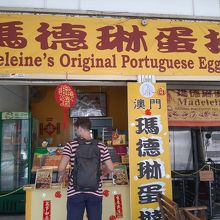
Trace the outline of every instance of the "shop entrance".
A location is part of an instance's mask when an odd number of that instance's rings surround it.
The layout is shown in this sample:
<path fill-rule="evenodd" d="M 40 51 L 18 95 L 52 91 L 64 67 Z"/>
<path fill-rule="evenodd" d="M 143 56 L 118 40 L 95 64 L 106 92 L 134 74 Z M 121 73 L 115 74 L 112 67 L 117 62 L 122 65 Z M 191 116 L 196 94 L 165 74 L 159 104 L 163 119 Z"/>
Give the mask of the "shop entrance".
<path fill-rule="evenodd" d="M 35 85 L 27 85 L 27 82 L 24 82 L 25 86 L 20 82 L 16 83 L 20 85 L 12 85 L 2 86 L 2 90 L 10 91 L 14 95 L 15 91 L 26 90 L 25 95 L 21 99 L 26 102 L 23 108 L 18 108 L 18 105 L 13 108 L 7 108 L 7 99 L 13 102 L 13 98 L 5 98 L 5 107 L 1 104 L 1 111 L 12 111 L 16 112 L 16 110 L 28 112 L 29 110 L 32 114 L 32 142 L 30 148 L 32 153 L 28 164 L 31 164 L 32 167 L 38 164 L 33 164 L 34 154 L 35 149 L 41 147 L 43 141 L 47 141 L 51 152 L 54 147 L 64 146 L 67 141 L 71 140 L 74 136 L 73 125 L 74 115 L 71 115 L 71 110 L 67 116 L 67 126 L 65 130 L 62 127 L 63 114 L 62 110 L 56 103 L 54 97 L 54 92 L 57 84 L 54 80 L 51 85 L 49 82 L 42 85 L 36 82 Z M 126 82 L 111 82 L 83 82 L 82 85 L 74 85 L 74 83 L 70 83 L 77 91 L 80 94 L 91 98 L 91 105 L 88 105 L 88 100 L 82 103 L 87 106 L 86 115 L 92 110 L 91 118 L 92 116 L 93 126 L 92 130 L 94 137 L 105 141 L 106 145 L 109 137 L 103 134 L 103 128 L 108 127 L 111 132 L 117 130 L 119 134 L 125 134 L 127 139 L 127 93 Z M 0 212 L 9 213 L 24 213 L 25 205 L 25 197 L 24 192 L 16 196 L 14 196 L 4 200 L 0 206 Z M 121 162 L 121 152 L 117 152 L 113 146 L 109 146 L 111 155 L 114 162 Z M 41 166 L 56 167 L 58 160 L 51 160 L 48 158 Z M 33 184 L 35 180 L 36 169 L 29 173 L 29 181 Z M 99 108 L 91 109 L 91 106 L 96 106 L 95 101 L 98 101 L 101 106 L 101 112 Z M 53 182 L 57 182 L 57 173 L 55 169 L 53 177 Z M 5 210 L 5 207 L 11 207 L 12 201 L 15 207 L 13 210 L 10 208 Z M 112 177 L 108 177 L 108 180 L 112 183 Z M 111 135 L 110 131 L 104 134 Z M 4 182 L 5 186 L 9 184 Z M 20 100 L 17 96 L 15 99 Z M 81 106 L 84 111 L 86 109 Z M 22 94 L 18 92 L 17 95 Z M 73 114 L 77 112 L 74 110 Z M 126 151 L 127 153 L 127 147 L 125 147 Z M 124 156 L 124 151 L 122 153 Z"/>

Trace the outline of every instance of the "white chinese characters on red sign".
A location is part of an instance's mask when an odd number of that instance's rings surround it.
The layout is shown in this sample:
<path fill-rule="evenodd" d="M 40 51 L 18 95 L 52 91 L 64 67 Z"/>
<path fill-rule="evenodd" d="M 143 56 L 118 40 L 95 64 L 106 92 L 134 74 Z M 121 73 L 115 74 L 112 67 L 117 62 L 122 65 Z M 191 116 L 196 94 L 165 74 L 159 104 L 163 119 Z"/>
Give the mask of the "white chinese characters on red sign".
<path fill-rule="evenodd" d="M 122 203 L 121 194 L 117 194 L 115 195 L 114 196 L 115 210 L 115 217 L 118 218 L 123 218 L 123 214 Z"/>
<path fill-rule="evenodd" d="M 51 220 L 51 201 L 49 200 L 44 200 L 43 203 L 43 220 Z"/>

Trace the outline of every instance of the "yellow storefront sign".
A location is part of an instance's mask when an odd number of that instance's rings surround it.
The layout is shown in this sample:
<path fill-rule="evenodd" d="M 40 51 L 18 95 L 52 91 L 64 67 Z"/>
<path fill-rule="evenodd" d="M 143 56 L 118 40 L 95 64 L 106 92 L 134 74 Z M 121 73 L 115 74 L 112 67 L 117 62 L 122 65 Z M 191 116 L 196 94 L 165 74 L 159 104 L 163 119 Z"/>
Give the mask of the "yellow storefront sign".
<path fill-rule="evenodd" d="M 166 84 L 162 83 L 158 83 L 154 84 L 150 83 L 128 83 L 128 108 L 129 142 L 129 153 L 130 175 L 130 189 L 131 219 L 159 219 L 160 213 L 157 201 L 157 193 L 161 192 L 172 198 L 171 183 L 170 154 L 167 115 Z"/>
<path fill-rule="evenodd" d="M 136 75 L 141 74 L 162 75 L 205 75 L 211 76 L 220 74 L 220 61 L 219 57 L 220 47 L 220 36 L 219 38 L 220 27 L 218 23 L 210 22 L 181 21 L 148 19 L 146 25 L 139 19 L 117 18 L 106 18 L 71 16 L 38 15 L 0 14 L 0 35 L 0 60 L 1 74 L 8 73 L 52 73 L 87 74 Z"/>

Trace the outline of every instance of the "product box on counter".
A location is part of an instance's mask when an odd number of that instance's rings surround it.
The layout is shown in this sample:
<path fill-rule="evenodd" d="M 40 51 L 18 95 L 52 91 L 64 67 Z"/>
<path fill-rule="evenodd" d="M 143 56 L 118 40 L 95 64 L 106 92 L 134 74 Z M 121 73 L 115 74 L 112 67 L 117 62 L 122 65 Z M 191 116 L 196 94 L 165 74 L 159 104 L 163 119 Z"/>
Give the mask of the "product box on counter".
<path fill-rule="evenodd" d="M 49 168 L 53 169 L 57 168 L 61 159 L 62 155 L 62 148 L 58 147 L 49 147 L 42 150 L 39 148 L 34 152 L 33 163 L 32 170 L 35 170 L 43 168 Z"/>
<path fill-rule="evenodd" d="M 129 158 L 128 154 L 124 154 L 126 155 L 121 155 L 121 163 L 124 164 L 129 164 Z"/>
<path fill-rule="evenodd" d="M 127 145 L 121 145 L 123 144 L 119 145 L 113 145 L 114 149 L 115 149 L 115 153 L 118 155 L 126 155 L 127 153 Z"/>
<path fill-rule="evenodd" d="M 118 134 L 116 133 L 112 135 L 112 145 L 125 145 L 126 143 L 126 135 L 122 134 Z"/>
<path fill-rule="evenodd" d="M 36 189 L 49 189 L 51 188 L 52 178 L 52 169 L 38 169 L 36 173 L 35 186 Z"/>
<path fill-rule="evenodd" d="M 120 185 L 127 185 L 129 181 L 128 180 L 127 166 L 125 165 L 123 165 L 119 164 L 121 165 L 116 165 L 114 166 L 113 175 L 113 184 Z"/>

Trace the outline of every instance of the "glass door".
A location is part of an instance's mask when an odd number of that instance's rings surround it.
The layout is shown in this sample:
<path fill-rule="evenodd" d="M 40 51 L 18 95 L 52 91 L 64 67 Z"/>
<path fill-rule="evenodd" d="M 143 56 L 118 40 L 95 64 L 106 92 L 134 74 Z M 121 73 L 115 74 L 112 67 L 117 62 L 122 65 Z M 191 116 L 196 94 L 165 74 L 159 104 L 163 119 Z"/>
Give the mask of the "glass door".
<path fill-rule="evenodd" d="M 9 191 L 20 187 L 28 183 L 28 176 L 29 168 L 28 170 L 29 154 L 29 120 L 21 119 L 11 119 L 7 120 L 2 120 L 1 149 L 1 163 L 0 190 L 1 192 L 5 191 Z"/>
<path fill-rule="evenodd" d="M 193 161 L 192 144 L 191 131 L 189 130 L 171 130 L 170 128 L 169 133 L 170 146 L 171 158 L 171 164 L 172 170 L 180 170 L 184 171 L 189 170 L 193 170 Z"/>

